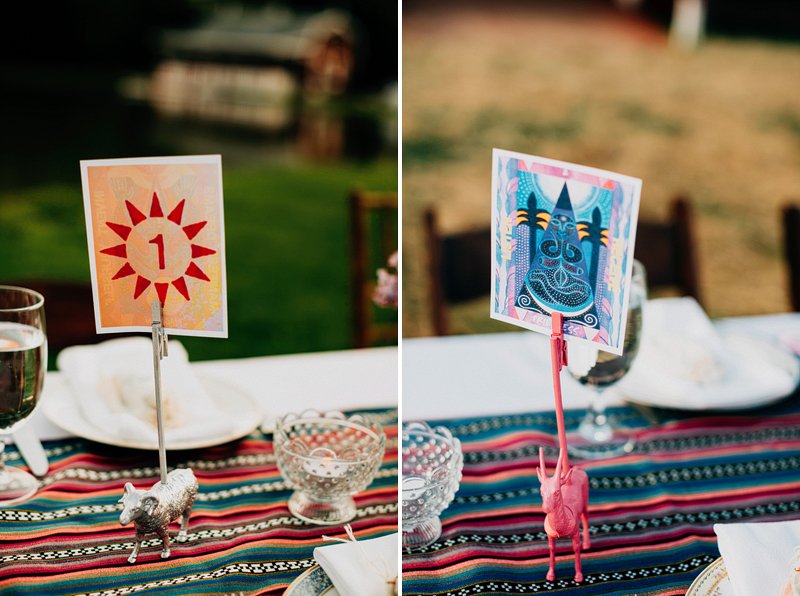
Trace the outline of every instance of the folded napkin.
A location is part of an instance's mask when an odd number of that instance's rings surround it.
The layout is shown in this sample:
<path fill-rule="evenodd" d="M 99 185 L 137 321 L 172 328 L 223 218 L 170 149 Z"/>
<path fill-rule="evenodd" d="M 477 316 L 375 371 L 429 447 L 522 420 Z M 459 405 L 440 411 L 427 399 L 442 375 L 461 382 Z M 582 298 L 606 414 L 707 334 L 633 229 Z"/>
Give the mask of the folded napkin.
<path fill-rule="evenodd" d="M 398 533 L 373 539 L 356 541 L 348 525 L 348 534 L 351 539 L 338 544 L 314 548 L 314 558 L 326 573 L 341 596 L 391 596 L 394 592 L 394 582 L 398 575 L 397 563 L 398 559 Z"/>
<path fill-rule="evenodd" d="M 651 300 L 644 305 L 642 342 L 638 359 L 645 362 L 652 359 L 664 372 L 677 381 L 701 386 L 719 382 L 726 372 L 728 353 L 722 339 L 718 334 L 709 318 L 695 299 L 688 297 Z"/>
<path fill-rule="evenodd" d="M 619 382 L 618 389 L 634 401 L 639 401 L 663 407 L 694 409 L 706 409 L 751 406 L 770 396 L 781 397 L 790 394 L 798 382 L 798 364 L 794 358 L 776 344 L 752 334 L 736 333 L 720 334 L 697 302 L 691 298 L 669 298 L 649 301 L 644 305 L 642 335 L 639 353 L 628 375 Z"/>
<path fill-rule="evenodd" d="M 794 570 L 798 563 L 795 550 L 800 544 L 800 520 L 781 522 L 714 524 L 714 530 L 718 538 L 718 545 L 731 583 L 737 596 L 772 595 L 792 595 L 800 593 L 800 574 Z M 790 589 L 785 591 L 788 585 Z"/>
<path fill-rule="evenodd" d="M 143 337 L 133 337 L 107 341 L 97 345 L 71 347 L 62 351 L 57 358 L 57 366 L 63 373 L 85 419 L 107 435 L 123 440 L 153 443 L 156 437 L 156 417 L 154 387 L 152 341 Z M 169 345 L 169 356 L 161 361 L 162 381 L 162 407 L 167 441 L 181 441 L 212 437 L 226 433 L 233 425 L 232 417 L 217 407 L 191 369 L 186 351 L 178 341 L 170 340 Z"/>

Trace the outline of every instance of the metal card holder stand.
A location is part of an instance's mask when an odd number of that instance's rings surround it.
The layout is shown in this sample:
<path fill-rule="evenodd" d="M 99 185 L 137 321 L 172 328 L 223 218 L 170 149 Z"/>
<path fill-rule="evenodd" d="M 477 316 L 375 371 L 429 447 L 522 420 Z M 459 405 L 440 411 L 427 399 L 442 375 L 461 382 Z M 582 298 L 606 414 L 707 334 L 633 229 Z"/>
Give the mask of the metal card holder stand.
<path fill-rule="evenodd" d="M 168 558 L 171 552 L 168 531 L 169 523 L 181 517 L 178 541 L 186 540 L 189 518 L 197 494 L 198 483 L 191 469 L 177 469 L 167 474 L 166 451 L 164 432 L 162 398 L 161 359 L 168 357 L 168 339 L 163 324 L 162 304 L 156 300 L 152 304 L 152 337 L 154 381 L 158 442 L 160 480 L 148 490 L 136 489 L 130 482 L 126 483 L 123 495 L 119 502 L 123 504 L 123 510 L 120 516 L 120 522 L 123 526 L 133 522 L 136 530 L 136 542 L 127 562 L 135 563 L 143 540 L 149 534 L 155 533 L 162 541 L 161 558 Z"/>
<path fill-rule="evenodd" d="M 564 366 L 568 366 L 568 348 L 563 333 L 563 314 L 559 312 L 552 312 L 552 330 L 550 338 L 552 372 L 559 448 L 563 460 L 562 465 L 565 470 L 569 469 L 567 441 L 565 427 L 563 403 L 560 374 Z"/>
<path fill-rule="evenodd" d="M 162 307 L 159 301 L 153 301 L 152 306 L 152 337 L 156 411 L 157 419 L 158 444 L 160 475 L 162 484 L 166 484 L 167 480 L 166 448 L 165 444 L 163 422 L 162 393 L 161 360 L 168 356 L 168 339 L 162 323 Z"/>
<path fill-rule="evenodd" d="M 581 583 L 583 579 L 580 554 L 582 549 L 589 549 L 588 514 L 588 476 L 582 468 L 569 464 L 561 384 L 561 371 L 568 362 L 567 344 L 564 338 L 564 318 L 561 312 L 552 312 L 552 330 L 550 338 L 552 374 L 559 449 L 558 461 L 553 475 L 548 477 L 544 457 L 543 448 L 539 452 L 539 465 L 537 473 L 541 486 L 542 508 L 546 515 L 544 525 L 548 540 L 550 559 L 546 580 L 555 581 L 555 561 L 556 539 L 562 537 L 571 537 L 573 550 L 575 557 L 575 582 Z M 581 542 L 581 525 L 583 534 Z"/>

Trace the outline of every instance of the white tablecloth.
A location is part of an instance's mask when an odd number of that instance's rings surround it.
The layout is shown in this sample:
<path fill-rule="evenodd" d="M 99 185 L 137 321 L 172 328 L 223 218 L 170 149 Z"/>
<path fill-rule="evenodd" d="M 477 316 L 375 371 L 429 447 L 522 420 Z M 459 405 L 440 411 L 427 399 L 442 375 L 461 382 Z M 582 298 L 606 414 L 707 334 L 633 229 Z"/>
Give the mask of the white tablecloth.
<path fill-rule="evenodd" d="M 402 341 L 402 388 L 403 398 L 402 415 L 404 420 L 427 420 L 539 411 L 553 408 L 549 337 L 538 333 L 524 331 L 507 333 L 410 339 Z M 721 319 L 713 323 L 719 328 L 742 330 L 784 339 L 795 337 L 800 344 L 800 313 L 782 314 Z M 562 376 L 562 390 L 565 408 L 582 408 L 587 406 L 595 392 L 575 382 L 566 371 Z M 621 399 L 610 389 L 608 404 L 620 403 Z"/>
<path fill-rule="evenodd" d="M 398 405 L 398 349 L 393 347 L 366 349 L 200 362 L 191 364 L 197 371 L 223 379 L 259 400 L 266 417 L 272 419 L 288 412 L 299 412 L 309 408 L 326 410 L 335 409 L 343 410 L 363 408 L 392 408 Z M 45 418 L 41 408 L 37 409 L 28 425 L 43 441 L 71 436 Z M 47 374 L 42 400 L 60 391 L 69 391 L 62 374 L 56 372 Z"/>

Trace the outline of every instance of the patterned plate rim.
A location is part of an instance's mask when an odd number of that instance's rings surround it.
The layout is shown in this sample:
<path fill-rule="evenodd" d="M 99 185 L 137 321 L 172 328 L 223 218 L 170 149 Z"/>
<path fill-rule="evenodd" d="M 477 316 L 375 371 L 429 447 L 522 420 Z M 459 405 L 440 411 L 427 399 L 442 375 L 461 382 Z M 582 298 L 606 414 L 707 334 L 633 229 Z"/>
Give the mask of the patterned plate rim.
<path fill-rule="evenodd" d="M 283 595 L 284 596 L 292 596 L 297 590 L 298 592 L 297 596 L 300 596 L 299 590 L 304 582 L 308 581 L 313 574 L 320 572 L 325 573 L 319 565 L 315 565 L 308 569 L 298 576 L 287 588 Z M 338 596 L 338 593 L 333 585 L 330 585 L 321 592 L 320 592 L 315 596 Z"/>
<path fill-rule="evenodd" d="M 723 558 L 719 557 L 706 568 L 693 582 L 686 593 L 686 596 L 706 596 L 712 593 L 709 591 L 717 588 L 722 581 L 728 577 L 727 571 L 725 567 Z M 702 586 L 710 580 L 715 580 L 717 582 L 709 586 Z M 699 592 L 703 588 L 707 588 L 706 592 Z M 715 576 L 718 571 L 722 575 Z"/>

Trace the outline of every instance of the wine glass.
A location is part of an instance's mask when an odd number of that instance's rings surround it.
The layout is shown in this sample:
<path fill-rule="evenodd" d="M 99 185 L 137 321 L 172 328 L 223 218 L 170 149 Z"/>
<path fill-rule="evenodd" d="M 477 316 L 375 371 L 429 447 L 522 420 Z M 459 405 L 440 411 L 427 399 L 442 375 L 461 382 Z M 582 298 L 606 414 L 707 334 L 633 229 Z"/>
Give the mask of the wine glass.
<path fill-rule="evenodd" d="M 574 342 L 569 345 L 568 370 L 577 381 L 594 389 L 596 393 L 587 410 L 587 414 L 578 426 L 577 435 L 570 443 L 570 452 L 587 459 L 599 459 L 631 452 L 635 444 L 635 436 L 614 426 L 606 413 L 607 390 L 626 375 L 633 363 L 639 350 L 642 327 L 642 310 L 646 297 L 646 274 L 643 264 L 634 260 L 627 320 L 622 355 L 617 355 L 600 350 L 590 345 Z"/>
<path fill-rule="evenodd" d="M 23 425 L 35 409 L 41 395 L 47 364 L 47 344 L 45 330 L 44 299 L 42 295 L 29 289 L 9 286 L 0 286 L 0 507 L 17 504 L 31 497 L 38 489 L 38 482 L 32 475 L 20 469 L 4 466 L 2 455 L 6 438 Z"/>

